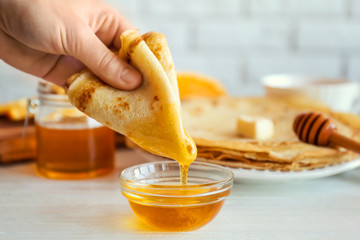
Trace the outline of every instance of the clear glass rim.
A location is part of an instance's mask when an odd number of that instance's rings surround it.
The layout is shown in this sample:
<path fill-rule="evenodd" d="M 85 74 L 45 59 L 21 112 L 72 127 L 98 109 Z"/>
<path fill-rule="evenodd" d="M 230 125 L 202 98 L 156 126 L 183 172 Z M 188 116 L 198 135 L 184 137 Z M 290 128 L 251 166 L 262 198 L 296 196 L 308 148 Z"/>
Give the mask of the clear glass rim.
<path fill-rule="evenodd" d="M 74 107 L 70 102 L 67 95 L 53 94 L 46 94 L 40 93 L 42 94 L 39 94 L 38 98 L 40 101 L 40 105 L 41 103 L 49 105 L 54 105 L 58 106 L 59 105 L 67 107 Z"/>
<path fill-rule="evenodd" d="M 174 161 L 158 161 L 156 162 L 144 163 L 127 168 L 122 171 L 119 178 L 122 186 L 126 188 L 133 187 L 139 189 L 144 189 L 149 190 L 153 189 L 172 190 L 190 190 L 213 187 L 216 186 L 225 186 L 232 183 L 234 179 L 234 175 L 230 169 L 217 165 L 209 163 L 199 162 L 194 162 L 190 165 L 189 170 L 193 166 L 203 166 L 222 171 L 227 173 L 223 179 L 215 181 L 211 181 L 207 183 L 194 184 L 188 185 L 173 185 L 155 184 L 157 183 L 151 184 L 141 183 L 141 182 L 129 180 L 125 175 L 130 172 L 138 168 L 143 167 L 154 165 L 165 164 L 178 165 L 178 162 Z"/>

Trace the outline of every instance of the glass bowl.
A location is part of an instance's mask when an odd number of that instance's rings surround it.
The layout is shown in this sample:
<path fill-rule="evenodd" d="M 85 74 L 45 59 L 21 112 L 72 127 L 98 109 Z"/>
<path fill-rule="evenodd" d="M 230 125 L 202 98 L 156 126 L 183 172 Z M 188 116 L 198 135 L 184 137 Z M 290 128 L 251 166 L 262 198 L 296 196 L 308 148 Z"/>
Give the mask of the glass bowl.
<path fill-rule="evenodd" d="M 180 171 L 179 164 L 174 161 L 161 161 L 138 165 L 125 169 L 120 176 L 121 188 L 123 195 L 127 198 L 134 213 L 143 221 L 147 224 L 153 227 L 168 231 L 191 231 L 199 228 L 210 222 L 219 212 L 226 198 L 231 192 L 234 177 L 232 172 L 228 169 L 217 165 L 199 162 L 195 162 L 190 165 L 188 175 L 188 182 L 185 186 L 180 184 Z"/>

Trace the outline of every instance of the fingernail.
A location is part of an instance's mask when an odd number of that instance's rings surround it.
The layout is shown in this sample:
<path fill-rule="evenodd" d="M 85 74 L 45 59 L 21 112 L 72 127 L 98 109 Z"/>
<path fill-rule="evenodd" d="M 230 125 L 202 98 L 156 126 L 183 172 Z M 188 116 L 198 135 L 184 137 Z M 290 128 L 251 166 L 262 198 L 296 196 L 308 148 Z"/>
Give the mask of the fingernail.
<path fill-rule="evenodd" d="M 133 86 L 134 86 L 138 85 L 142 77 L 141 78 L 141 74 L 134 69 L 127 67 L 122 71 L 120 78 L 121 76 L 121 78 L 123 81 L 132 85 Z"/>

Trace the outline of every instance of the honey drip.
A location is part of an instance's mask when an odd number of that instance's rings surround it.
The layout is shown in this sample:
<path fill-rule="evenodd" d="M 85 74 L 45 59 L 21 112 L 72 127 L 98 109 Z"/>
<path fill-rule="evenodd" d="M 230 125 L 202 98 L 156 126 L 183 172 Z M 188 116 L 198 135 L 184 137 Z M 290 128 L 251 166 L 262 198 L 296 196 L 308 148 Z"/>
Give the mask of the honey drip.
<path fill-rule="evenodd" d="M 180 173 L 181 185 L 185 185 L 187 184 L 187 180 L 188 170 L 189 166 L 187 165 L 179 164 L 180 168 Z"/>

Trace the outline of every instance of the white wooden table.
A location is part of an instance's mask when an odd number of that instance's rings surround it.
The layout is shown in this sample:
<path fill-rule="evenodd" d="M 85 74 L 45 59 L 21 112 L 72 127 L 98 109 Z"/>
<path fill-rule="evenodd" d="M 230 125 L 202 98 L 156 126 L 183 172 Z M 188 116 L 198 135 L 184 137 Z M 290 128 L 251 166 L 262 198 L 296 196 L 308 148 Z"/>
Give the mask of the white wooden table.
<path fill-rule="evenodd" d="M 36 175 L 34 163 L 0 168 L 0 240 L 15 239 L 161 239 L 224 239 L 255 239 L 259 240 L 268 239 L 304 240 L 313 239 L 360 239 L 360 168 L 335 176 L 321 179 L 272 184 L 255 184 L 236 182 L 232 192 L 218 216 L 206 226 L 196 231 L 181 233 L 157 232 L 142 224 L 133 214 L 125 198 L 121 194 L 118 176 L 122 169 L 133 164 L 142 163 L 141 158 L 130 150 L 124 150 L 117 153 L 117 167 L 114 173 L 105 177 L 90 180 L 72 181 L 62 181 L 45 179 Z"/>

